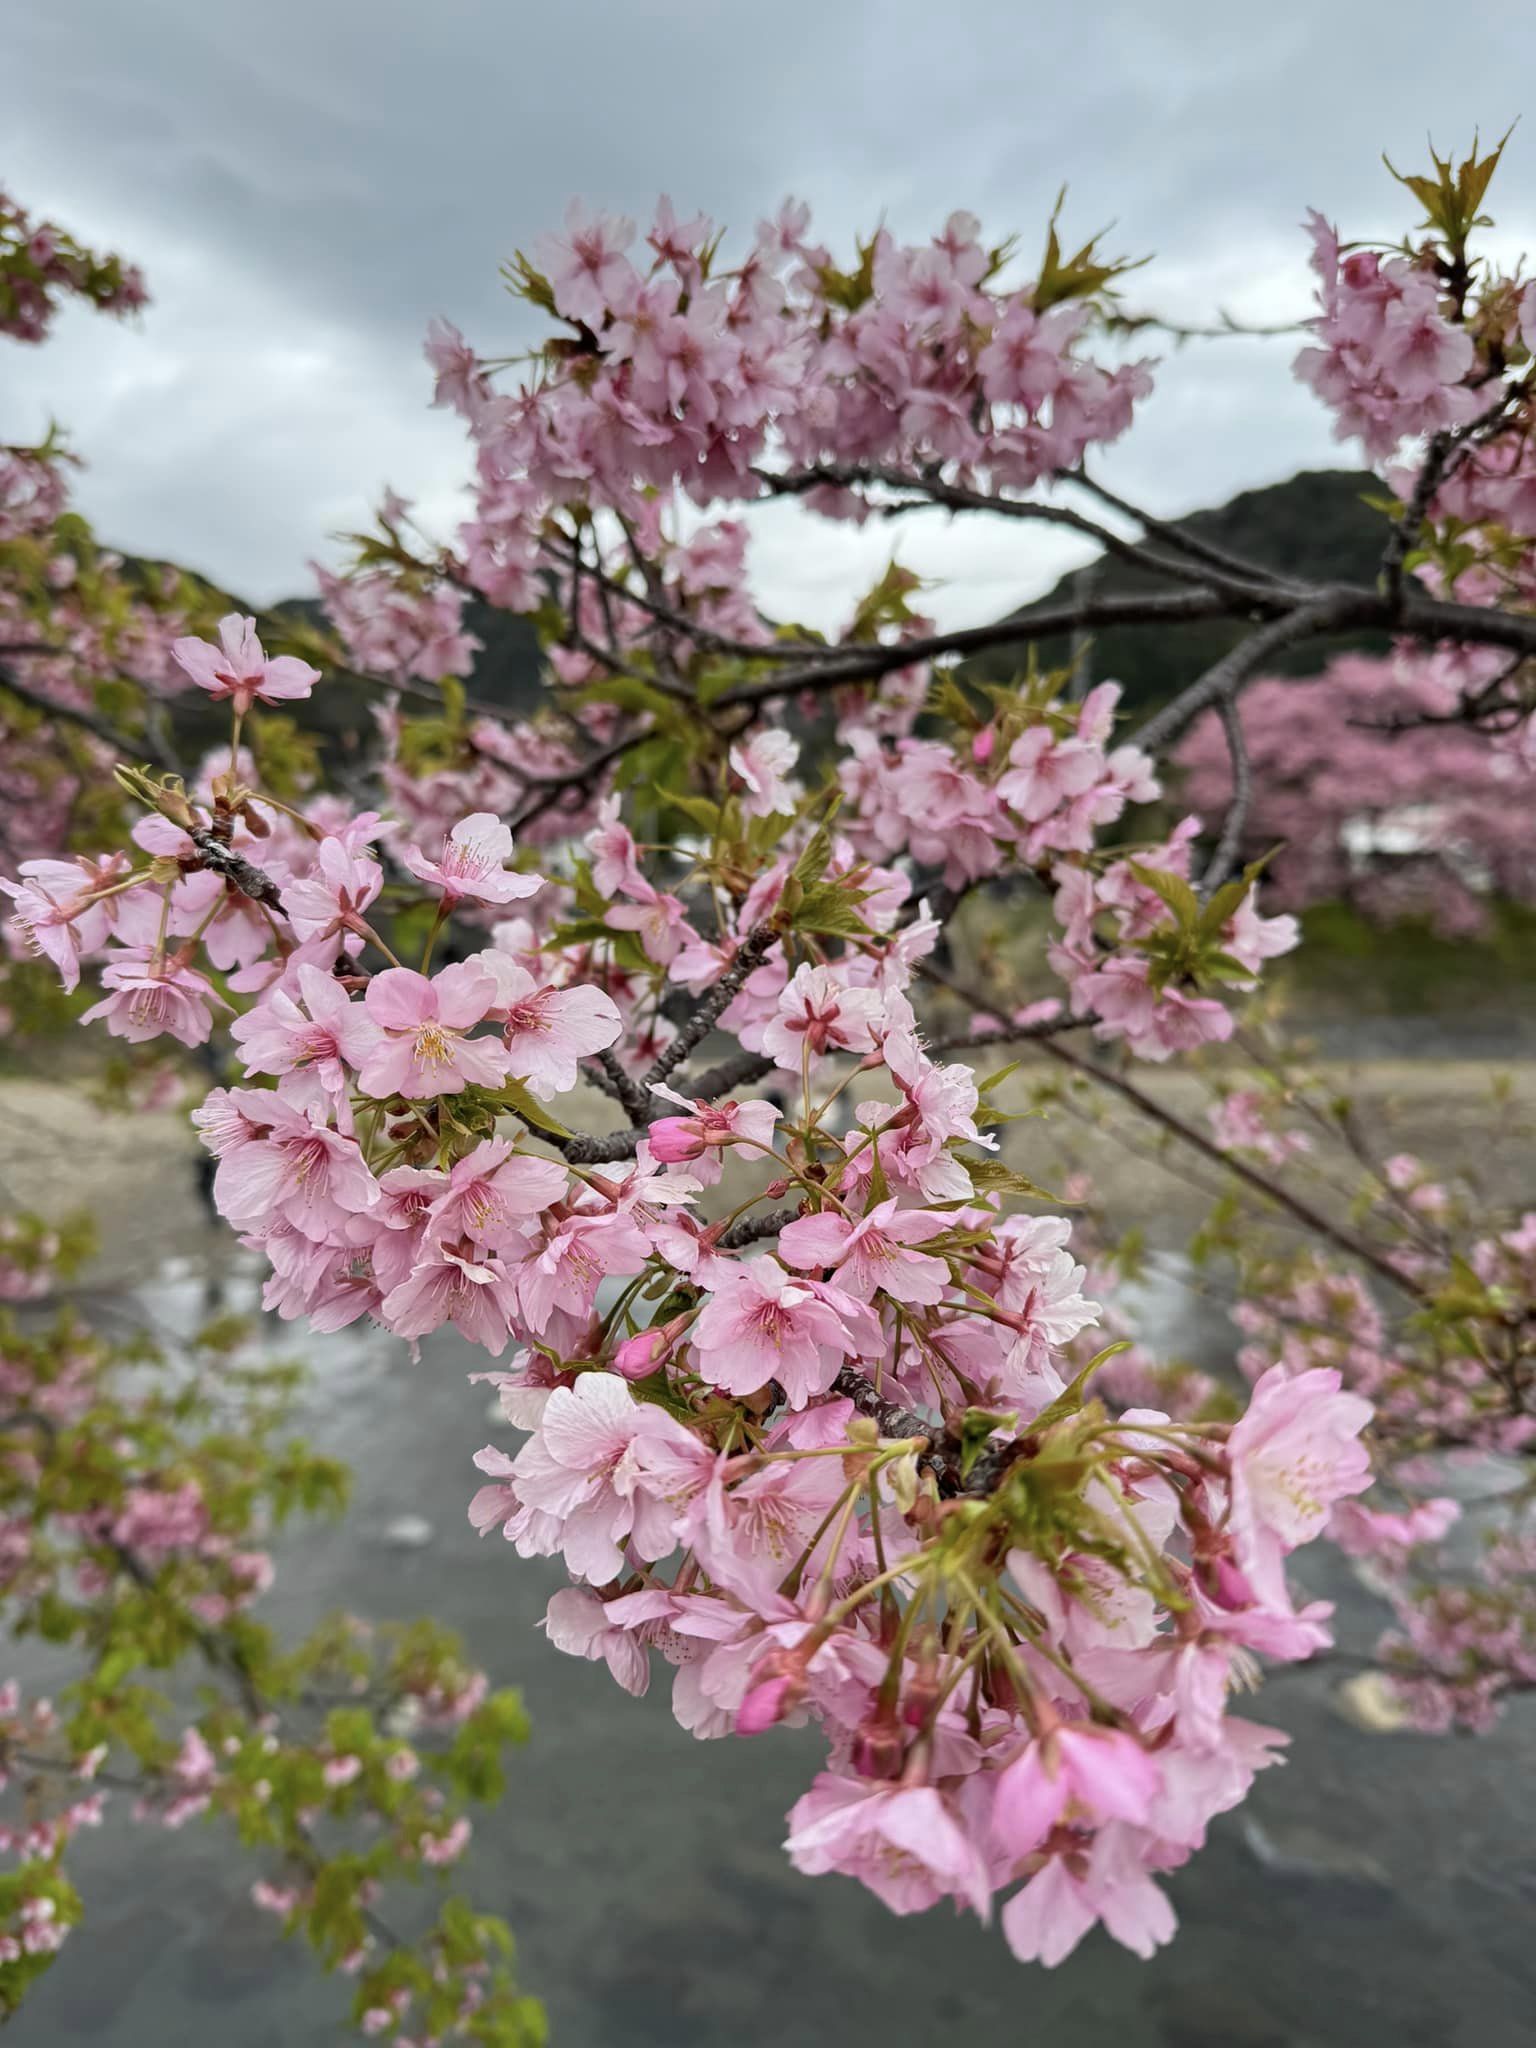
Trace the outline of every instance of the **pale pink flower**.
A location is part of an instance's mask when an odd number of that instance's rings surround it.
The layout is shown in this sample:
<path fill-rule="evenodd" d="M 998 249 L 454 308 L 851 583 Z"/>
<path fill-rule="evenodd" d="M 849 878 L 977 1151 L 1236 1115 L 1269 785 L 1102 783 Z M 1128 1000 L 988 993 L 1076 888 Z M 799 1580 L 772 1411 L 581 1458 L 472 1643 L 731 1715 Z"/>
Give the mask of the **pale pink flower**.
<path fill-rule="evenodd" d="M 282 1219 L 313 1241 L 330 1239 L 352 1216 L 372 1208 L 378 1200 L 378 1187 L 355 1139 L 330 1128 L 321 1112 L 313 1106 L 301 1108 L 272 1091 L 238 1090 L 238 1114 L 253 1133 L 222 1144 L 213 1195 L 220 1212 L 238 1228 L 260 1230 Z"/>
<path fill-rule="evenodd" d="M 250 1073 L 288 1075 L 300 1069 L 312 1069 L 322 1091 L 333 1099 L 346 1095 L 349 1069 L 358 1069 L 377 1046 L 381 1034 L 361 1003 L 353 1001 L 333 976 L 308 963 L 298 965 L 299 1001 L 278 987 L 229 1027 L 232 1040 L 241 1047 L 244 1065 Z"/>
<path fill-rule="evenodd" d="M 358 1078 L 363 1092 L 382 1099 L 396 1094 L 413 1101 L 455 1093 L 470 1085 L 494 1088 L 505 1080 L 509 1068 L 505 1049 L 495 1037 L 469 1038 L 466 1034 L 487 1017 L 497 1000 L 497 979 L 474 959 L 445 967 L 430 979 L 405 967 L 388 969 L 370 979 L 364 998 L 369 1018 L 381 1031 L 381 1041 L 366 1059 Z"/>
<path fill-rule="evenodd" d="M 84 857 L 69 860 L 37 859 L 20 862 L 17 882 L 0 875 L 0 888 L 15 902 L 12 927 L 29 950 L 50 960 L 59 972 L 64 989 L 71 992 L 78 986 L 80 957 L 99 948 L 117 918 L 120 897 L 92 901 L 94 892 L 122 881 L 128 872 L 128 859 L 120 852 L 95 861 Z"/>
<path fill-rule="evenodd" d="M 380 1313 L 383 1321 L 399 1336 L 415 1340 L 451 1320 L 467 1339 L 497 1355 L 505 1346 L 518 1303 L 514 1278 L 493 1255 L 482 1253 L 472 1259 L 442 1245 L 414 1268 L 409 1277 L 385 1295 Z"/>
<path fill-rule="evenodd" d="M 206 978 L 175 956 L 166 957 L 151 946 L 125 947 L 113 954 L 101 972 L 102 985 L 112 992 L 81 1015 L 81 1024 L 104 1018 L 110 1033 L 137 1044 L 168 1034 L 189 1047 L 206 1042 L 211 1034 L 213 1006 L 226 1007 Z"/>
<path fill-rule="evenodd" d="M 950 1228 L 953 1219 L 913 1209 L 901 1209 L 893 1198 L 879 1204 L 864 1217 L 853 1219 L 830 1209 L 793 1221 L 779 1234 L 778 1253 L 790 1265 L 801 1270 L 835 1268 L 838 1285 L 858 1300 L 869 1300 L 878 1290 L 903 1303 L 933 1305 L 941 1300 L 949 1285 L 949 1270 L 943 1259 L 913 1249 Z"/>
<path fill-rule="evenodd" d="M 896 1786 L 822 1773 L 791 1810 L 786 1848 L 795 1869 L 810 1875 L 838 1872 L 858 1878 L 897 1915 L 926 1910 L 946 1896 L 966 1903 L 984 1920 L 990 1915 L 991 1886 L 985 1859 L 939 1791 L 930 1785 Z"/>
<path fill-rule="evenodd" d="M 619 1213 L 582 1213 L 552 1224 L 543 1243 L 518 1267 L 519 1306 L 533 1334 L 542 1335 L 556 1312 L 582 1317 L 590 1311 L 600 1280 L 607 1274 L 633 1275 L 643 1270 L 650 1253 L 650 1242 L 632 1217 Z"/>
<path fill-rule="evenodd" d="M 1027 822 L 1038 823 L 1065 804 L 1084 794 L 1103 776 L 1105 765 L 1102 751 L 1078 738 L 1057 739 L 1047 724 L 1030 727 L 1014 742 L 1009 755 L 1010 767 L 996 785 L 997 796 Z"/>
<path fill-rule="evenodd" d="M 257 637 L 255 620 L 233 612 L 220 621 L 218 647 L 192 636 L 180 638 L 172 642 L 172 656 L 197 685 L 217 700 L 230 699 L 238 715 L 246 713 L 254 702 L 273 703 L 307 699 L 321 672 L 293 656 L 267 657 Z"/>
<path fill-rule="evenodd" d="M 549 1099 L 576 1086 L 580 1060 L 613 1045 L 623 1034 L 623 1021 L 613 1000 L 601 990 L 584 984 L 568 987 L 541 985 L 527 969 L 500 952 L 490 951 L 474 956 L 474 960 L 495 977 L 496 995 L 489 1014 L 502 1023 L 509 1071 L 541 1099 Z"/>
<path fill-rule="evenodd" d="M 720 1276 L 694 1330 L 694 1347 L 703 1376 L 727 1392 L 745 1396 L 775 1380 L 784 1390 L 790 1406 L 798 1408 L 830 1386 L 844 1358 L 857 1347 L 846 1317 L 810 1283 L 794 1278 L 773 1258 L 759 1257 L 744 1262 Z M 856 1305 L 843 1296 L 849 1310 Z"/>
<path fill-rule="evenodd" d="M 598 824 L 586 835 L 585 845 L 593 857 L 592 872 L 593 884 L 599 895 L 608 898 L 621 893 L 642 898 L 648 886 L 639 871 L 636 842 L 620 815 L 620 801 L 615 795 L 603 799 L 598 808 Z"/>
<path fill-rule="evenodd" d="M 457 1242 L 461 1237 L 497 1246 L 515 1233 L 519 1223 L 549 1207 L 567 1192 L 568 1170 L 557 1160 L 515 1152 L 510 1140 L 493 1139 L 483 1141 L 451 1168 L 446 1184 L 426 1213 L 426 1228 L 434 1239 Z"/>
<path fill-rule="evenodd" d="M 814 1057 L 836 1050 L 866 1054 L 874 1048 L 873 1026 L 881 1019 L 884 1003 L 878 990 L 845 986 L 831 968 L 802 963 L 782 992 L 774 1015 L 762 1034 L 761 1049 L 781 1067 L 798 1072 L 807 1052 Z"/>
<path fill-rule="evenodd" d="M 545 235 L 536 245 L 538 260 L 549 282 L 560 315 L 599 331 L 609 310 L 636 273 L 623 253 L 635 238 L 634 222 L 621 216 L 595 215 L 589 219 L 580 200 L 572 200 L 567 210 L 564 236 Z"/>
<path fill-rule="evenodd" d="M 457 328 L 440 316 L 433 316 L 428 323 L 423 352 L 435 374 L 433 405 L 449 407 L 473 420 L 487 398 L 487 386 L 474 351 Z"/>
<path fill-rule="evenodd" d="M 296 935 L 305 944 L 335 942 L 338 946 L 344 935 L 358 932 L 364 912 L 378 896 L 383 885 L 383 874 L 379 864 L 359 848 L 352 847 L 339 835 L 321 841 L 309 874 L 284 886 L 284 908 Z"/>
<path fill-rule="evenodd" d="M 559 1522 L 558 1544 L 571 1571 L 594 1584 L 606 1583 L 620 1573 L 626 1543 L 645 1561 L 660 1559 L 676 1546 L 678 1530 L 676 1508 L 651 1488 L 641 1454 L 644 1446 L 669 1446 L 679 1458 L 692 1462 L 708 1461 L 696 1438 L 658 1406 L 637 1401 L 623 1380 L 608 1372 L 583 1372 L 571 1387 L 557 1387 L 546 1402 L 536 1432 L 514 1461 L 511 1480 L 521 1501 Z"/>
<path fill-rule="evenodd" d="M 565 1653 L 594 1661 L 605 1661 L 614 1680 L 631 1696 L 642 1696 L 648 1688 L 650 1670 L 646 1644 L 631 1628 L 619 1626 L 610 1619 L 605 1603 L 587 1587 L 567 1587 L 553 1594 L 541 1624 L 553 1645 Z"/>
<path fill-rule="evenodd" d="M 1003 1909 L 999 1920 L 1008 1945 L 1017 1959 L 1052 1967 L 1064 1960 L 1097 1921 L 1117 1940 L 1145 1960 L 1172 1938 L 1176 1925 L 1174 1911 L 1135 1852 L 1133 1831 L 1113 1824 L 1099 1831 L 1088 1851 L 1053 1855 Z"/>
<path fill-rule="evenodd" d="M 542 877 L 514 872 L 504 865 L 513 856 L 514 844 L 511 829 L 489 812 L 477 812 L 459 821 L 447 836 L 440 857 L 433 861 L 414 844 L 406 847 L 401 856 L 403 865 L 417 878 L 441 888 L 446 908 L 464 899 L 499 905 L 529 897 L 543 886 Z"/>
<path fill-rule="evenodd" d="M 1160 1783 L 1157 1765 L 1140 1743 L 1126 1733 L 1090 1726 L 1058 1725 L 1039 1741 L 1032 1741 L 1003 1769 L 996 1782 L 991 1827 L 999 1848 L 1014 1859 L 1033 1852 L 1068 1811 L 1084 1824 L 1095 1826 L 1109 1819 L 1144 1824 Z"/>
<path fill-rule="evenodd" d="M 1232 1428 L 1227 1445 L 1231 1468 L 1231 1528 L 1238 1566 L 1266 1601 L 1284 1590 L 1283 1555 L 1321 1534 L 1336 1501 L 1365 1490 L 1371 1482 L 1370 1456 L 1359 1437 L 1373 1415 L 1369 1401 L 1343 1390 L 1339 1371 L 1319 1367 L 1292 1374 L 1277 1363 L 1257 1381 L 1244 1414 Z"/>
<path fill-rule="evenodd" d="M 1412 1548 L 1441 1541 L 1461 1517 L 1461 1507 L 1451 1497 L 1439 1496 L 1419 1501 L 1400 1513 L 1369 1509 L 1352 1500 L 1340 1502 L 1333 1510 L 1328 1523 L 1328 1537 L 1350 1556 L 1360 1558 L 1381 1558 L 1390 1562 L 1402 1558 Z"/>
<path fill-rule="evenodd" d="M 418 1845 L 423 1861 L 431 1867 L 444 1867 L 458 1860 L 468 1845 L 472 1832 L 472 1823 L 467 1816 L 460 1815 L 441 1836 L 425 1834 L 419 1839 Z"/>
<path fill-rule="evenodd" d="M 800 752 L 798 743 L 784 730 L 771 728 L 760 731 L 744 744 L 729 748 L 729 765 L 746 788 L 741 807 L 749 817 L 794 813 L 799 793 L 798 787 L 789 779 Z"/>
<path fill-rule="evenodd" d="M 604 920 L 612 929 L 635 932 L 648 959 L 666 966 L 675 959 L 687 938 L 696 938 L 687 922 L 685 905 L 674 894 L 656 891 L 650 884 L 641 882 L 645 893 L 636 901 L 609 907 Z"/>
<path fill-rule="evenodd" d="M 798 1560 L 817 1544 L 806 1568 L 814 1575 L 826 1564 L 825 1520 L 846 1485 L 836 1459 L 772 1463 L 743 1477 L 732 1478 L 728 1458 L 721 1456 L 709 1471 L 708 1483 L 692 1504 L 684 1532 L 715 1584 L 748 1604 L 755 1612 L 768 1613 L 779 1585 Z"/>

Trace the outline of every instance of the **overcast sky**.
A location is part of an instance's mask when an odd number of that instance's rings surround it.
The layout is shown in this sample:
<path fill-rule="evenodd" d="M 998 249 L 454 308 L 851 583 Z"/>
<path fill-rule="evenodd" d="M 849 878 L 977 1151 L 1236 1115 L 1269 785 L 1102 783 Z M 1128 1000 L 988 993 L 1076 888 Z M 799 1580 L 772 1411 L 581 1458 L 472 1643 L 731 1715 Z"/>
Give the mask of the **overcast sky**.
<path fill-rule="evenodd" d="M 58 417 L 90 464 L 78 495 L 104 535 L 124 548 L 181 560 L 258 602 L 308 588 L 306 561 L 336 555 L 335 532 L 362 524 L 389 482 L 445 533 L 457 515 L 466 451 L 457 422 L 433 411 L 419 340 L 429 315 L 444 312 L 488 355 L 515 348 L 530 332 L 497 280 L 500 261 L 558 220 L 570 193 L 647 219 L 656 193 L 744 230 L 789 191 L 811 202 L 818 233 L 836 248 L 882 213 L 902 235 L 926 235 L 958 205 L 1037 246 L 1058 184 L 1070 184 L 1065 230 L 1084 236 L 1114 219 L 1113 247 L 1158 258 L 1129 288 L 1138 301 L 1180 318 L 1291 319 L 1308 307 L 1302 212 L 1313 203 L 1356 235 L 1401 233 L 1412 213 L 1379 158 L 1418 168 L 1429 130 L 1442 151 L 1514 121 L 1536 75 L 1536 15 L 1480 7 L 1449 35 L 1443 0 L 943 0 L 774 0 L 751 6 L 690 0 L 287 0 L 41 0 L 8 16 L 4 182 L 27 204 L 143 264 L 154 300 L 140 322 L 121 324 L 70 311 L 43 350 L 2 344 L 0 437 L 26 440 Z M 1355 460 L 1287 370 L 1294 343 L 1236 339 L 1170 353 L 1138 427 L 1100 463 L 1105 479 L 1163 511 L 1183 511 L 1308 466 Z M 1079 556 L 1055 535 L 926 519 L 901 542 L 903 560 L 948 581 L 945 621 L 986 618 L 1046 586 Z M 764 597 L 776 611 L 836 625 L 852 583 L 890 549 L 891 532 L 808 534 L 799 512 L 781 507 L 759 517 L 755 556 Z M 1493 194 L 1502 229 L 1536 247 L 1536 119 L 1515 134 Z"/>

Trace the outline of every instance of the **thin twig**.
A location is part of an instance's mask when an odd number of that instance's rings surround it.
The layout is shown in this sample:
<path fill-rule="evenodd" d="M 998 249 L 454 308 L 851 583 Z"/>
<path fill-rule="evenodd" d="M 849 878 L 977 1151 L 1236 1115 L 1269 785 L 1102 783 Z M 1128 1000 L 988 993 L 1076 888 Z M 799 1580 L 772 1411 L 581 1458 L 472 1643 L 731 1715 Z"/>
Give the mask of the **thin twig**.
<path fill-rule="evenodd" d="M 779 936 L 769 924 L 761 924 L 747 934 L 739 944 L 734 958 L 716 983 L 707 992 L 669 1045 L 660 1053 L 642 1080 L 646 1088 L 667 1080 L 705 1038 L 753 971 L 758 967 Z"/>
<path fill-rule="evenodd" d="M 1233 795 L 1216 848 L 1201 879 L 1201 892 L 1208 896 L 1220 886 L 1236 862 L 1246 826 L 1252 792 L 1251 767 L 1238 706 L 1229 692 L 1221 698 L 1217 707 L 1224 731 L 1233 780 Z"/>

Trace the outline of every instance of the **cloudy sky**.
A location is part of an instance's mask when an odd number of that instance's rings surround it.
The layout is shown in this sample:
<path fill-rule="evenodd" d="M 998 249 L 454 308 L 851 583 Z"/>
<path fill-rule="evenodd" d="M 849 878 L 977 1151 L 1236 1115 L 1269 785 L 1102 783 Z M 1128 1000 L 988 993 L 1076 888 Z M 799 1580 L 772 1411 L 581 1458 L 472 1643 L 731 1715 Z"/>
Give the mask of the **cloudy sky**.
<path fill-rule="evenodd" d="M 90 465 L 79 496 L 103 533 L 124 548 L 179 559 L 259 602 L 307 588 L 306 561 L 336 555 L 336 531 L 363 524 L 387 481 L 445 532 L 456 515 L 465 454 L 457 423 L 432 411 L 418 340 L 431 313 L 445 312 L 489 355 L 514 349 L 530 332 L 497 280 L 500 261 L 557 221 L 570 194 L 647 218 L 656 193 L 745 229 L 789 191 L 812 202 L 819 233 L 836 247 L 883 214 L 901 234 L 923 235 L 959 205 L 1036 246 L 1058 184 L 1070 185 L 1065 227 L 1084 236 L 1113 219 L 1113 247 L 1158 258 L 1131 286 L 1140 302 L 1179 319 L 1289 320 L 1307 310 L 1303 210 L 1314 203 L 1357 235 L 1401 233 L 1412 216 L 1379 157 L 1417 168 L 1429 131 L 1442 150 L 1507 127 L 1536 75 L 1536 19 L 1518 8 L 1476 9 L 1469 31 L 1447 35 L 1445 0 L 951 0 L 775 0 L 759 7 L 691 0 L 260 0 L 58 0 L 11 12 L 6 31 L 7 145 L 0 178 L 34 208 L 142 262 L 155 300 L 141 322 L 123 325 L 71 312 L 44 350 L 5 348 L 0 436 L 26 440 L 58 417 Z M 1140 426 L 1101 463 L 1103 477 L 1160 510 L 1182 511 L 1308 466 L 1352 459 L 1286 369 L 1294 343 L 1240 339 L 1171 352 Z M 945 620 L 983 619 L 1043 588 L 1078 557 L 1059 537 L 931 519 L 909 530 L 902 559 L 946 581 Z M 759 518 L 755 557 L 765 598 L 777 611 L 835 625 L 891 535 L 814 532 L 786 506 Z M 1536 120 L 1514 136 L 1493 197 L 1509 241 L 1536 247 Z"/>

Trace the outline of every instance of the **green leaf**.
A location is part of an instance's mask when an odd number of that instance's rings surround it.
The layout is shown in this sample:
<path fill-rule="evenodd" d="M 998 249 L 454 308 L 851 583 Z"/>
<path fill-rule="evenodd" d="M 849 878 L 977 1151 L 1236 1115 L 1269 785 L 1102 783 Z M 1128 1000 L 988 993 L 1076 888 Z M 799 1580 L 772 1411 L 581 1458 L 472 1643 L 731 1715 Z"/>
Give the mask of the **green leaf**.
<path fill-rule="evenodd" d="M 574 1135 L 563 1125 L 534 1097 L 523 1083 L 513 1079 L 504 1083 L 496 1092 L 507 1108 L 532 1126 L 554 1137 L 564 1139 Z"/>
<path fill-rule="evenodd" d="M 1114 1356 L 1130 1348 L 1131 1340 L 1127 1337 L 1110 1344 L 1094 1356 L 1075 1377 L 1068 1387 L 1034 1418 L 1030 1425 L 1031 1434 L 1039 1433 L 1079 1412 L 1083 1405 L 1088 1381 L 1097 1368 Z"/>
<path fill-rule="evenodd" d="M 1181 877 L 1167 871 L 1133 861 L 1128 864 L 1135 879 L 1158 896 L 1173 915 L 1182 932 L 1198 929 L 1202 912 L 1200 901 L 1192 886 Z"/>
<path fill-rule="evenodd" d="M 1064 1197 L 1048 1191 L 991 1155 L 962 1159 L 977 1193 L 1002 1193 L 1046 1201 L 1062 1206 L 1075 1206 Z"/>

